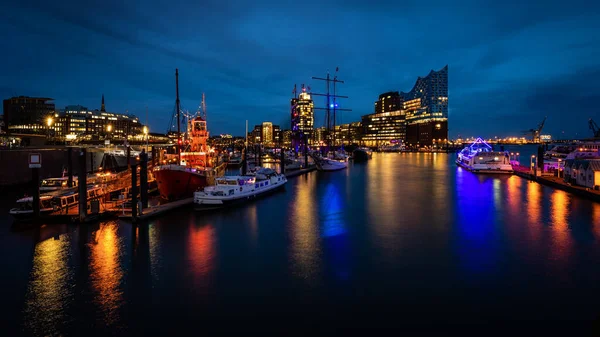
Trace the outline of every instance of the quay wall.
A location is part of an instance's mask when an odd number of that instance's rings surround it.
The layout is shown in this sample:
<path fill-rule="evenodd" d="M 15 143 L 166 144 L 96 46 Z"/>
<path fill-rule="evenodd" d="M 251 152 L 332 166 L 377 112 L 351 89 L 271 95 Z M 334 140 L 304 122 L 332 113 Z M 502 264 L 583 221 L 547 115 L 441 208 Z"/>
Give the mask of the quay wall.
<path fill-rule="evenodd" d="M 40 153 L 42 157 L 42 166 L 39 170 L 41 179 L 52 177 L 61 177 L 63 170 L 68 164 L 68 153 L 67 149 L 30 148 L 26 149 L 6 150 L 0 151 L 0 186 L 24 185 L 31 181 L 31 170 L 28 165 L 29 153 Z M 103 156 L 103 152 L 86 152 L 86 171 L 96 170 L 99 166 Z M 79 171 L 79 166 L 78 162 L 79 150 L 74 147 L 72 154 L 73 174 L 76 175 Z"/>
<path fill-rule="evenodd" d="M 596 191 L 583 187 L 568 184 L 564 182 L 562 178 L 557 177 L 553 175 L 544 175 L 536 177 L 532 174 L 525 172 L 515 171 L 515 175 L 517 175 L 528 180 L 535 181 L 541 184 L 565 191 L 594 201 L 596 202 L 600 202 L 600 192 Z"/>

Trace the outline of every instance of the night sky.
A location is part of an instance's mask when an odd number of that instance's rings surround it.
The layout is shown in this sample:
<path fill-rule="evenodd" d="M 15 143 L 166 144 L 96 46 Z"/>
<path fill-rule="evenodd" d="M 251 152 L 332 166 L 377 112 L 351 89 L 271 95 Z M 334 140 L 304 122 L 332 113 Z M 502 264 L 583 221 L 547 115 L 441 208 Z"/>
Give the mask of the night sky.
<path fill-rule="evenodd" d="M 100 108 L 101 94 L 105 94 L 107 111 L 135 113 L 145 123 L 147 105 L 151 132 L 166 132 L 174 109 L 175 93 L 174 70 L 179 67 L 182 108 L 195 112 L 205 91 L 207 99 L 209 125 L 212 135 L 222 133 L 243 134 L 247 118 L 251 126 L 267 120 L 289 129 L 289 103 L 294 83 L 310 85 L 313 91 L 324 91 L 324 83 L 311 80 L 312 76 L 323 76 L 339 67 L 339 77 L 345 81 L 338 94 L 351 96 L 342 102 L 342 107 L 354 109 L 338 119 L 338 123 L 351 122 L 372 111 L 378 94 L 388 91 L 409 91 L 418 77 L 449 65 L 449 117 L 450 139 L 459 136 L 520 136 L 548 116 L 544 133 L 571 138 L 591 136 L 587 123 L 590 116 L 600 122 L 600 4 L 592 1 L 441 1 L 272 1 L 203 0 L 199 1 L 82 1 L 63 0 L 59 1 L 22 1 L 0 5 L 0 35 L 2 39 L 0 97 L 5 98 L 17 95 L 53 97 L 58 109 L 70 104 L 80 104 L 92 109 Z M 323 126 L 324 118 L 321 110 L 316 116 L 315 126 Z M 322 98 L 315 103 L 324 106 Z"/>

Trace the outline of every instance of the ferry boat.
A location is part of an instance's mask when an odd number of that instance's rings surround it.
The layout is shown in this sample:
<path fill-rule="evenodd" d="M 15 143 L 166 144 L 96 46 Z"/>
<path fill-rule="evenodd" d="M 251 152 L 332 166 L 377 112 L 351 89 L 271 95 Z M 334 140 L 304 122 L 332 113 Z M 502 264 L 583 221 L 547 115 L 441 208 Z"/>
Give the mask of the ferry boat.
<path fill-rule="evenodd" d="M 509 174 L 513 173 L 513 168 L 510 163 L 510 159 L 507 152 L 503 152 L 493 151 L 492 147 L 480 138 L 478 137 L 476 141 L 459 152 L 456 160 L 456 164 L 472 172 L 479 173 L 505 173 Z"/>
<path fill-rule="evenodd" d="M 273 169 L 260 168 L 254 175 L 236 176 L 227 176 L 216 178 L 216 185 L 207 187 L 200 191 L 194 193 L 194 200 L 195 208 L 199 210 L 213 209 L 247 201 L 268 193 L 273 192 L 284 187 L 287 182 L 287 179 L 284 174 L 277 174 Z"/>
<path fill-rule="evenodd" d="M 176 164 L 166 164 L 157 166 L 153 169 L 153 173 L 156 180 L 158 189 L 161 197 L 168 200 L 175 200 L 192 197 L 194 192 L 214 183 L 214 178 L 224 175 L 227 164 L 226 162 L 219 162 L 219 156 L 215 155 L 215 151 L 206 144 L 209 137 L 209 133 L 207 129 L 205 101 L 203 93 L 202 103 L 203 115 L 202 117 L 199 111 L 196 116 L 188 120 L 186 133 L 187 137 L 186 143 L 189 143 L 188 151 L 181 152 L 181 134 L 178 134 L 178 142 L 177 151 L 179 152 Z M 176 107 L 178 124 L 179 120 L 178 72 L 176 69 L 176 80 L 177 92 Z"/>

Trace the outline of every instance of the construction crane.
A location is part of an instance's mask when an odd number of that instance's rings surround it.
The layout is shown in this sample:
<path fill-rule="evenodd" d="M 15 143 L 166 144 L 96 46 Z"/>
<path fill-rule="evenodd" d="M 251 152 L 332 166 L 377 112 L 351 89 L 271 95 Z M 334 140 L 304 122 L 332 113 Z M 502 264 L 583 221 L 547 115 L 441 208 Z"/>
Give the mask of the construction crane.
<path fill-rule="evenodd" d="M 540 141 L 540 135 L 544 126 L 547 117 L 547 115 L 539 125 L 538 125 L 536 129 L 530 129 L 522 132 L 525 134 L 530 134 L 532 135 L 532 139 L 534 143 L 539 143 Z"/>
<path fill-rule="evenodd" d="M 589 122 L 589 129 L 593 132 L 594 138 L 600 138 L 600 128 L 590 117 Z"/>

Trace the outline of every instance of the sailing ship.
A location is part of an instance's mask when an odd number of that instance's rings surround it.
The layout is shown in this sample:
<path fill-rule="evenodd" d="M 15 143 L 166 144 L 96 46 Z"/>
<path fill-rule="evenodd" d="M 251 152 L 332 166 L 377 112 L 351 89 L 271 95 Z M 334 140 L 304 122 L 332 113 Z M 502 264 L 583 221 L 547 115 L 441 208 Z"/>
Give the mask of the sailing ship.
<path fill-rule="evenodd" d="M 326 94 L 311 93 L 314 95 L 326 97 L 326 107 L 323 109 L 326 110 L 326 146 L 325 155 L 321 156 L 318 154 L 313 155 L 316 166 L 319 171 L 335 171 L 347 168 L 348 164 L 348 157 L 346 154 L 335 151 L 336 143 L 335 131 L 336 115 L 336 111 L 352 111 L 349 109 L 342 109 L 338 108 L 337 98 L 347 98 L 347 96 L 336 95 L 336 83 L 344 83 L 344 81 L 338 79 L 337 74 L 340 68 L 336 67 L 335 76 L 331 78 L 328 71 L 326 78 L 312 77 L 313 79 L 325 81 L 327 86 L 327 90 Z M 330 84 L 333 84 L 333 94 L 330 94 Z M 315 108 L 319 110 L 324 108 Z M 332 144 L 334 148 L 330 148 Z"/>
<path fill-rule="evenodd" d="M 167 164 L 156 166 L 153 171 L 160 195 L 163 199 L 174 200 L 193 197 L 193 193 L 209 185 L 213 185 L 216 177 L 222 176 L 225 172 L 226 162 L 220 162 L 218 154 L 207 143 L 209 133 L 207 128 L 205 98 L 203 93 L 202 104 L 202 111 L 198 113 L 187 121 L 186 146 L 185 151 L 181 151 L 183 142 L 180 130 L 180 106 L 178 86 L 178 71 L 176 68 L 176 107 L 178 136 L 176 164 Z"/>

